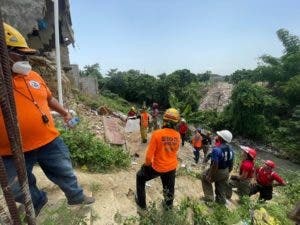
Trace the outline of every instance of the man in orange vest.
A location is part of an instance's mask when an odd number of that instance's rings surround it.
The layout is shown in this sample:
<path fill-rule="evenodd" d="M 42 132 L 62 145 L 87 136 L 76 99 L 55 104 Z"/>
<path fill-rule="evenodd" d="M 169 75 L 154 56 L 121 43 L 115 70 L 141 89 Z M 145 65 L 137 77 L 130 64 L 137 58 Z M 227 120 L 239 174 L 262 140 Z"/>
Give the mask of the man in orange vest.
<path fill-rule="evenodd" d="M 141 110 L 141 112 L 139 116 L 138 117 L 140 120 L 140 131 L 141 135 L 142 143 L 147 143 L 147 134 L 149 123 L 149 119 L 150 117 L 146 110 L 147 109 L 145 105 L 144 105 Z"/>
<path fill-rule="evenodd" d="M 200 152 L 202 145 L 202 139 L 201 132 L 201 128 L 197 128 L 195 132 L 196 132 L 192 139 L 192 144 L 194 149 L 193 154 L 194 152 L 194 159 L 196 164 L 198 163 L 199 159 Z"/>
<path fill-rule="evenodd" d="M 174 108 L 170 108 L 164 113 L 163 120 L 163 128 L 155 131 L 153 133 L 147 150 L 145 162 L 141 168 L 137 173 L 136 178 L 136 184 L 137 194 L 135 199 L 138 206 L 143 209 L 146 209 L 146 202 L 145 185 L 146 181 L 148 181 L 160 176 L 162 183 L 163 187 L 164 199 L 164 205 L 167 209 L 172 208 L 173 204 L 174 194 L 175 178 L 176 170 L 178 162 L 177 157 L 177 153 L 179 149 L 180 143 L 180 134 L 176 130 L 176 126 L 180 119 L 180 115 L 178 111 Z"/>
<path fill-rule="evenodd" d="M 54 121 L 50 113 L 50 108 L 61 115 L 66 123 L 73 118 L 71 114 L 63 108 L 53 96 L 42 77 L 32 70 L 27 58 L 29 54 L 34 54 L 36 50 L 29 48 L 23 36 L 15 29 L 7 24 L 4 24 L 5 37 L 8 48 L 11 65 L 13 80 L 13 88 L 17 114 L 22 142 L 30 192 L 36 214 L 36 216 L 47 202 L 47 193 L 39 189 L 36 184 L 36 178 L 32 172 L 34 164 L 38 163 L 48 178 L 60 187 L 65 194 L 70 205 L 81 204 L 90 204 L 94 202 L 95 198 L 85 196 L 82 189 L 78 184 L 73 170 L 68 148 L 59 136 L 60 135 L 55 126 Z M 9 181 L 10 186 L 17 202 L 23 203 L 23 197 L 18 182 L 16 182 L 17 175 L 12 156 L 12 154 L 3 118 L 2 112 L 0 110 L 0 154 L 3 158 Z"/>

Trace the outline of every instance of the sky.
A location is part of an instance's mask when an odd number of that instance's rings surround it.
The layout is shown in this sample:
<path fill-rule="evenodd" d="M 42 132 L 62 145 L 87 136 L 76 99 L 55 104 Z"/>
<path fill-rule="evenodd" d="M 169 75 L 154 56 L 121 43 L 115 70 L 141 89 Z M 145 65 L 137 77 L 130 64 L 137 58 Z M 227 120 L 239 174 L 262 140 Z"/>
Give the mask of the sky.
<path fill-rule="evenodd" d="M 256 67 L 260 56 L 264 54 L 269 54 L 276 57 L 282 56 L 283 48 L 276 35 L 276 31 L 281 28 L 285 28 L 293 34 L 300 36 L 300 0 L 294 0 L 150 0 L 70 0 L 72 21 L 75 34 L 75 48 L 70 47 L 70 59 L 72 64 L 79 64 L 81 69 L 86 65 L 100 63 L 101 74 L 106 74 L 108 70 L 115 68 L 121 71 L 126 71 L 130 69 L 135 69 L 154 76 L 164 73 L 168 74 L 179 69 L 188 69 L 195 73 L 202 73 L 208 70 L 221 75 L 228 75 L 239 69 L 252 69 Z"/>

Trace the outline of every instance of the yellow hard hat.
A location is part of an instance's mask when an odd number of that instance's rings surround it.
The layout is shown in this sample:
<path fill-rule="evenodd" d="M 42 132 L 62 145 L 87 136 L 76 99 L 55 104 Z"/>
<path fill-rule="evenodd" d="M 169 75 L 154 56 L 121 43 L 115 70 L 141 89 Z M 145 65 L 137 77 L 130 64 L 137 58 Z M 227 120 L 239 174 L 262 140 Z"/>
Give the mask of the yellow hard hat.
<path fill-rule="evenodd" d="M 31 54 L 36 53 L 36 50 L 34 49 L 29 48 L 25 39 L 20 32 L 11 26 L 5 23 L 3 23 L 4 25 L 4 30 L 6 43 L 8 47 L 12 47 L 17 49 L 19 51 L 26 54 Z"/>
<path fill-rule="evenodd" d="M 135 107 L 131 107 L 132 112 L 133 111 L 136 111 Z"/>
<path fill-rule="evenodd" d="M 169 121 L 173 122 L 178 123 L 180 119 L 180 115 L 179 111 L 174 108 L 170 108 L 166 110 L 163 116 L 163 120 L 165 121 Z"/>

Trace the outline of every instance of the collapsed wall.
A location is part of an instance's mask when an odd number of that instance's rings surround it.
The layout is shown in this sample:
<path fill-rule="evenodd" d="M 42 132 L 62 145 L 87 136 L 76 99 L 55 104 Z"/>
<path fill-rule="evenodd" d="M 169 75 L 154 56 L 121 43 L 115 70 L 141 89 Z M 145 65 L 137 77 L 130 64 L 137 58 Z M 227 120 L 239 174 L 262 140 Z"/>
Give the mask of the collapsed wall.
<path fill-rule="evenodd" d="M 47 82 L 54 95 L 56 96 L 57 90 L 55 60 L 55 42 L 54 19 L 54 4 L 52 0 L 0 0 L 0 5 L 3 17 L 3 21 L 11 25 L 21 32 L 26 39 L 29 46 L 39 51 L 39 57 L 35 57 L 31 61 L 34 70 L 40 73 Z M 64 95 L 68 94 L 67 90 L 70 90 L 71 81 L 77 80 L 80 82 L 72 82 L 75 87 L 85 92 L 89 94 L 98 94 L 98 86 L 97 81 L 93 78 L 80 78 L 79 81 L 77 77 L 79 69 L 75 75 L 73 68 L 70 63 L 68 47 L 70 44 L 74 45 L 74 33 L 72 29 L 72 25 L 69 0 L 59 0 L 59 26 L 60 32 L 59 37 L 60 41 L 62 72 L 62 83 Z"/>
<path fill-rule="evenodd" d="M 215 82 L 209 87 L 208 91 L 203 99 L 201 99 L 199 110 L 217 110 L 218 112 L 223 111 L 224 107 L 229 104 L 233 87 L 233 85 L 226 82 Z"/>

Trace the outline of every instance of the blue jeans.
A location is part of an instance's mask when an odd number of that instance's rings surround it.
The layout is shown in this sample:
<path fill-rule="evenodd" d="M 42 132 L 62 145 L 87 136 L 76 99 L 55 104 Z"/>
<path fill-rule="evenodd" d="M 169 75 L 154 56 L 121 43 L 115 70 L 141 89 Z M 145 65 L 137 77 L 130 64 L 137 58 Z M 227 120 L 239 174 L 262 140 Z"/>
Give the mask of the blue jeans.
<path fill-rule="evenodd" d="M 36 178 L 32 172 L 34 164 L 38 163 L 45 174 L 49 179 L 60 187 L 65 194 L 69 202 L 76 203 L 82 202 L 84 197 L 82 188 L 78 186 L 77 179 L 74 173 L 70 158 L 69 151 L 67 147 L 64 143 L 62 139 L 59 137 L 49 143 L 35 150 L 24 153 L 26 167 L 28 179 L 29 187 L 34 207 L 36 209 L 40 208 L 44 204 L 47 199 L 46 193 L 38 189 L 36 185 Z M 23 203 L 23 198 L 19 184 L 17 180 L 17 175 L 15 167 L 12 156 L 4 157 L 3 158 L 4 163 L 8 177 L 10 186 L 11 186 L 13 193 L 17 202 Z"/>

